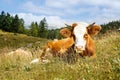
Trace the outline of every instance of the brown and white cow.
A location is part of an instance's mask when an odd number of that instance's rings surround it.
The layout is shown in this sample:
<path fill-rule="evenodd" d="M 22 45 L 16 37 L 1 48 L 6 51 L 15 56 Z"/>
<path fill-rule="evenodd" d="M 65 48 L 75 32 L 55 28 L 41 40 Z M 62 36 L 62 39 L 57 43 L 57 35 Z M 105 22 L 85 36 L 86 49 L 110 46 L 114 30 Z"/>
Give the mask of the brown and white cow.
<path fill-rule="evenodd" d="M 43 50 L 42 55 L 41 53 L 40 59 L 43 59 L 46 54 L 47 51 L 51 52 L 51 53 L 54 57 L 59 56 L 62 54 L 63 54 L 70 48 L 74 45 L 74 49 L 76 53 L 81 53 L 81 56 L 90 56 L 95 57 L 95 47 L 94 42 L 91 36 L 95 36 L 96 35 L 100 32 L 101 28 L 101 26 L 97 25 L 94 24 L 96 23 L 90 24 L 88 24 L 84 22 L 80 22 L 78 23 L 74 23 L 71 25 L 72 29 L 70 30 L 66 28 L 62 29 L 61 31 L 60 29 L 60 33 L 63 37 L 67 37 L 66 38 L 59 40 L 55 40 L 48 43 L 47 44 Z M 33 63 L 39 61 L 39 59 L 36 59 L 31 62 Z"/>
<path fill-rule="evenodd" d="M 101 26 L 97 25 L 94 24 L 96 23 L 89 24 L 82 22 L 78 22 L 80 23 L 73 23 L 71 27 L 72 27 L 72 28 L 71 32 L 69 29 L 64 29 L 60 31 L 61 35 L 65 37 L 66 37 L 70 36 L 68 37 L 73 37 L 74 39 L 74 49 L 76 52 L 77 53 L 81 53 L 81 56 L 88 56 L 95 57 L 96 56 L 95 53 L 95 49 L 96 51 L 94 41 L 92 38 L 92 36 L 93 36 L 97 35 L 100 31 L 101 30 Z M 68 36 L 67 35 L 68 33 Z"/>

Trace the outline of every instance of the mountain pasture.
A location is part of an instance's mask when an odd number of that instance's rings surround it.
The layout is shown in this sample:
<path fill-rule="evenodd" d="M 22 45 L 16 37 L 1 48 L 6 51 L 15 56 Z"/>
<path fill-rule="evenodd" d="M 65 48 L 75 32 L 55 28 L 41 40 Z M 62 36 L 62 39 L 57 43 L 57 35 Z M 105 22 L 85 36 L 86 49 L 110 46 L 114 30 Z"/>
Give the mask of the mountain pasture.
<path fill-rule="evenodd" d="M 23 35 L 21 34 L 9 33 L 1 31 L 0 32 L 0 80 L 119 80 L 120 78 L 120 32 L 114 31 L 110 31 L 103 34 L 98 34 L 100 35 L 94 38 L 96 46 L 96 53 L 97 57 L 93 59 L 88 57 L 83 58 L 79 58 L 77 62 L 76 60 L 76 63 L 70 64 L 61 60 L 57 58 L 53 58 L 51 61 L 51 62 L 45 64 L 45 63 L 30 64 L 30 61 L 34 59 L 40 55 L 41 51 L 44 46 L 49 40 L 40 38 Z M 30 54 L 27 55 L 27 56 L 25 55 L 21 57 L 21 55 L 15 55 L 18 53 L 21 54 L 25 52 Z M 9 55 L 10 53 L 14 54 L 13 56 Z M 30 55 L 30 58 L 26 57 Z M 19 51 L 17 52 L 17 50 L 21 50 Z"/>

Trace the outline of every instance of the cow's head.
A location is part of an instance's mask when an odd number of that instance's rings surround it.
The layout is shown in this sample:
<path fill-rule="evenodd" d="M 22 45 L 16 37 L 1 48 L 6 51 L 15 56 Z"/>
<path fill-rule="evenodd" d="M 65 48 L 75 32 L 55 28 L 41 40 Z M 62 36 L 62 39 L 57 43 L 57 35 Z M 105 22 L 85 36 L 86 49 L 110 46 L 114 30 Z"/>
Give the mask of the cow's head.
<path fill-rule="evenodd" d="M 74 23 L 71 25 L 72 29 L 73 30 L 70 30 L 66 28 L 62 29 L 60 32 L 61 35 L 65 37 L 74 37 L 74 41 L 76 41 L 74 43 L 76 52 L 80 52 L 84 50 L 85 50 L 88 39 L 88 37 L 97 35 L 100 31 L 101 30 L 101 26 L 97 25 L 94 24 L 96 23 L 89 24 L 82 22 L 78 23 Z"/>

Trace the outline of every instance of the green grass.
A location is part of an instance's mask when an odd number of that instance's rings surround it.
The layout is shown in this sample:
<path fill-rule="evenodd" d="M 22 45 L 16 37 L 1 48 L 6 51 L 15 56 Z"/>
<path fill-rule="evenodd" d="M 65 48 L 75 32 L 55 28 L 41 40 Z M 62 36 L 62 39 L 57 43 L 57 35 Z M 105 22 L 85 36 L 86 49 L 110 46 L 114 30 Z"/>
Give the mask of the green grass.
<path fill-rule="evenodd" d="M 48 40 L 44 39 L 35 37 L 29 36 L 22 34 L 13 33 L 3 32 L 0 30 L 0 53 L 6 53 L 4 52 L 12 50 L 22 47 L 27 47 L 34 48 L 39 47 L 43 48 L 40 46 L 38 45 L 44 45 L 44 43 Z M 34 43 L 34 47 L 33 46 Z"/>
<path fill-rule="evenodd" d="M 29 62 L 36 56 L 40 54 L 40 51 L 39 51 L 47 41 L 47 40 L 44 39 L 31 37 L 23 35 L 17 35 L 6 33 L 8 34 L 2 34 L 2 36 L 0 36 L 0 41 L 2 41 L 1 37 L 5 37 L 7 36 L 11 44 L 9 46 L 9 42 L 7 42 L 7 44 L 0 42 L 1 45 L 2 43 L 2 47 L 1 48 L 8 51 L 12 49 L 12 48 L 16 49 L 23 46 L 28 49 L 35 55 L 34 57 L 30 59 L 22 58 L 17 56 L 13 56 L 7 57 L 3 55 L 2 54 L 6 51 L 3 51 L 0 57 L 0 80 L 119 80 L 120 78 L 120 33 L 118 32 L 110 32 L 95 38 L 96 48 L 97 51 L 96 52 L 97 58 L 93 59 L 86 57 L 85 59 L 81 58 L 75 63 L 73 64 L 69 64 L 65 62 L 58 59 L 54 59 L 52 62 L 45 64 L 37 63 L 39 64 L 34 64 L 30 65 Z M 14 41 L 18 41 L 19 43 L 14 42 Z M 13 39 L 15 38 L 16 40 Z M 10 36 L 11 35 L 13 36 Z"/>

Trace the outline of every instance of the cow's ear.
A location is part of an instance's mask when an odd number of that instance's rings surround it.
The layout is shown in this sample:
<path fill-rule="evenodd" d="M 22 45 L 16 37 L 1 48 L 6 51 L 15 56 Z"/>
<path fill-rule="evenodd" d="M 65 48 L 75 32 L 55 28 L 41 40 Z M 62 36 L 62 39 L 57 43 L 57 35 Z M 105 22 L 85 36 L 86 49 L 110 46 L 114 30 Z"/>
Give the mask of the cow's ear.
<path fill-rule="evenodd" d="M 92 25 L 87 27 L 88 34 L 91 34 L 89 35 L 94 36 L 98 34 L 101 30 L 101 26 L 99 25 Z"/>
<path fill-rule="evenodd" d="M 71 32 L 68 28 L 64 28 L 60 30 L 60 32 L 61 36 L 66 37 L 70 37 L 71 36 Z"/>

